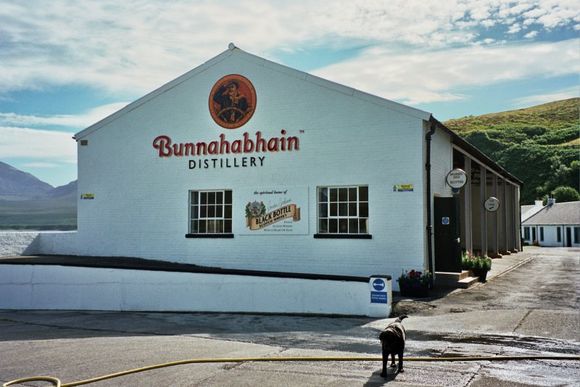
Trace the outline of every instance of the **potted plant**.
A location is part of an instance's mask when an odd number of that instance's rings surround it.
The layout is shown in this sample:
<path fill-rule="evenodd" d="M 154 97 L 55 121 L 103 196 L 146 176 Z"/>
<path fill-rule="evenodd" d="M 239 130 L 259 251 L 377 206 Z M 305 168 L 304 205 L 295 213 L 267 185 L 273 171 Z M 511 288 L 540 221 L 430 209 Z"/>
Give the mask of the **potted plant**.
<path fill-rule="evenodd" d="M 408 271 L 403 271 L 401 275 L 397 280 L 399 287 L 401 296 L 416 297 L 427 297 L 429 294 L 429 290 L 432 286 L 433 279 L 431 272 L 424 272 L 413 270 Z"/>
<path fill-rule="evenodd" d="M 488 256 L 475 256 L 469 252 L 465 252 L 462 257 L 462 269 L 472 271 L 473 275 L 479 277 L 480 282 L 486 282 L 487 273 L 491 269 L 492 261 Z"/>

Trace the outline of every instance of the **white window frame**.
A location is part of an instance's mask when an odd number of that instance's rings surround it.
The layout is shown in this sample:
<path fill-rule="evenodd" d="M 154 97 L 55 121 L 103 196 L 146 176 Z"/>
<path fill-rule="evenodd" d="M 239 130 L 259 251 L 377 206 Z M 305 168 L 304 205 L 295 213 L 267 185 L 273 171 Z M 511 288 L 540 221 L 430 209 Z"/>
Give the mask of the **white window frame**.
<path fill-rule="evenodd" d="M 323 235 L 369 235 L 369 191 L 367 185 L 350 185 L 346 186 L 323 186 L 317 187 L 317 233 Z"/>
<path fill-rule="evenodd" d="M 214 190 L 190 190 L 188 194 L 189 208 L 189 223 L 188 227 L 190 235 L 213 235 L 232 234 L 233 200 L 233 194 L 232 190 L 224 189 L 216 189 Z M 229 202 L 226 201 L 229 196 Z M 212 202 L 210 204 L 210 197 Z"/>

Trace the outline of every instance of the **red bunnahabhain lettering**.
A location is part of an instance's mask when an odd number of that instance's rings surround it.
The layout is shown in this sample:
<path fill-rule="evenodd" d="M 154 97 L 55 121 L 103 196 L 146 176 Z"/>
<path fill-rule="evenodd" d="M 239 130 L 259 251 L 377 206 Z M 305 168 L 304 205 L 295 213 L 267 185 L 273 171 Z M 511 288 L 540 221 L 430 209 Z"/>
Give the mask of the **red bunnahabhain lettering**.
<path fill-rule="evenodd" d="M 219 139 L 208 142 L 202 141 L 196 142 L 174 143 L 170 136 L 164 135 L 157 136 L 153 141 L 152 145 L 157 151 L 159 157 L 173 157 L 194 156 L 227 154 L 281 152 L 288 151 L 299 151 L 299 138 L 295 136 L 290 136 L 286 137 L 287 131 L 282 128 L 280 137 L 263 138 L 261 131 L 257 131 L 253 137 L 247 132 L 243 133 L 242 139 L 238 139 L 231 142 L 227 140 L 225 134 L 220 134 Z"/>
<path fill-rule="evenodd" d="M 153 147 L 159 151 L 159 157 L 168 157 L 172 156 L 172 152 L 171 145 L 172 141 L 170 137 L 163 135 L 156 137 L 153 142 Z"/>

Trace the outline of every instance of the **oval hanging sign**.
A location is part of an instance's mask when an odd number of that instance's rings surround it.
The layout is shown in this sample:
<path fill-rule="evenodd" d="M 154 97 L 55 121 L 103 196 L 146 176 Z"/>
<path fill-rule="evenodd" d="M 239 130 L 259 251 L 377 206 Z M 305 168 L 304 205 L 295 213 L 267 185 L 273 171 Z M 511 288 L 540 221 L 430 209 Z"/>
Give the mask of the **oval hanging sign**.
<path fill-rule="evenodd" d="M 466 183 L 467 181 L 467 176 L 466 172 L 459 168 L 455 168 L 448 173 L 446 177 L 446 181 L 448 185 L 454 189 L 459 189 L 463 187 Z"/>
<path fill-rule="evenodd" d="M 490 197 L 485 201 L 484 205 L 485 209 L 489 212 L 494 212 L 498 210 L 500 206 L 500 200 L 495 197 Z"/>

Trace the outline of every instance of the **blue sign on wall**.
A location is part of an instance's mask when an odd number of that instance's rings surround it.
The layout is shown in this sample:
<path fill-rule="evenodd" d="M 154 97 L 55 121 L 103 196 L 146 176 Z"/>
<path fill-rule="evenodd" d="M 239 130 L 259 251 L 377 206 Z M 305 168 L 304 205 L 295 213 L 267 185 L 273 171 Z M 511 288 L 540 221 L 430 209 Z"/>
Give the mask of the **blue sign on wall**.
<path fill-rule="evenodd" d="M 371 303 L 379 303 L 386 304 L 387 302 L 387 293 L 385 292 L 377 292 L 371 291 Z"/>
<path fill-rule="evenodd" d="M 386 286 L 384 280 L 377 278 L 372 283 L 373 288 L 377 291 L 381 291 L 384 290 L 385 286 Z"/>

